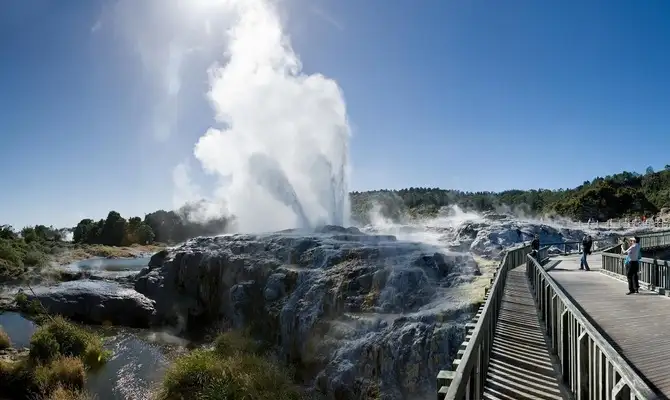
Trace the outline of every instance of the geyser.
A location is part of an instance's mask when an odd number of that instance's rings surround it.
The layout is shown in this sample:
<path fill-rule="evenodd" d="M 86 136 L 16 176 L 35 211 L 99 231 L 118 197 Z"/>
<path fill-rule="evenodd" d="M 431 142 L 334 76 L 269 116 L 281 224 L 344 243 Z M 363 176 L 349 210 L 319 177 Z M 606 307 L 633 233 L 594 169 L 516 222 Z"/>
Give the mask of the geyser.
<path fill-rule="evenodd" d="M 348 150 L 350 134 L 344 98 L 336 82 L 319 74 L 306 74 L 284 31 L 274 3 L 268 0 L 222 0 L 216 4 L 233 23 L 227 30 L 226 62 L 211 68 L 209 98 L 216 113 L 216 119 L 224 125 L 223 129 L 211 128 L 195 143 L 194 154 L 204 171 L 221 177 L 222 186 L 215 191 L 236 219 L 237 230 L 246 232 L 278 230 L 288 228 L 311 228 L 321 224 L 346 225 L 349 217 L 348 180 L 349 171 Z"/>

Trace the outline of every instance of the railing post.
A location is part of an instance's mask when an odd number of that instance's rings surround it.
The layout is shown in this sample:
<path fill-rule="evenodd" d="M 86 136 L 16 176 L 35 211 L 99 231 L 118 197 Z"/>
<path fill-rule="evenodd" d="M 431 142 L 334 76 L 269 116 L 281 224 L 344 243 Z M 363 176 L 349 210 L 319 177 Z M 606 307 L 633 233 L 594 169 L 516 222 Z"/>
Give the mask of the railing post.
<path fill-rule="evenodd" d="M 558 294 L 553 294 L 551 301 L 552 309 L 551 313 L 553 318 L 552 323 L 551 337 L 552 343 L 552 350 L 553 354 L 558 354 L 558 340 L 559 328 L 560 322 L 557 314 L 558 312 Z"/>
<path fill-rule="evenodd" d="M 589 365 L 590 359 L 588 342 L 590 341 L 588 335 L 585 330 L 578 338 L 577 345 L 577 400 L 585 400 L 589 399 L 590 386 Z"/>
<path fill-rule="evenodd" d="M 570 342 L 569 333 L 569 314 L 566 308 L 561 315 L 561 341 L 560 345 L 561 349 L 561 368 L 563 381 L 566 383 L 569 383 L 570 371 L 570 349 L 569 340 Z"/>

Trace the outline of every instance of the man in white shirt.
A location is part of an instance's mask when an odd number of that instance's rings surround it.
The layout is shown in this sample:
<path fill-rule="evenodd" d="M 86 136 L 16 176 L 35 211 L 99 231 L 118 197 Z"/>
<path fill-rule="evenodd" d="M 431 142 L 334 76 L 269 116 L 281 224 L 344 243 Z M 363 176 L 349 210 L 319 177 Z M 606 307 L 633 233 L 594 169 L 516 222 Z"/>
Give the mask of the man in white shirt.
<path fill-rule="evenodd" d="M 639 284 L 636 284 L 636 280 L 639 269 L 639 258 L 640 254 L 639 249 L 639 244 L 635 238 L 630 238 L 631 244 L 627 249 L 623 250 L 623 244 L 622 249 L 623 254 L 627 254 L 629 258 L 628 269 L 627 267 L 626 273 L 628 284 L 629 292 L 625 294 L 629 295 L 635 293 L 639 293 Z"/>

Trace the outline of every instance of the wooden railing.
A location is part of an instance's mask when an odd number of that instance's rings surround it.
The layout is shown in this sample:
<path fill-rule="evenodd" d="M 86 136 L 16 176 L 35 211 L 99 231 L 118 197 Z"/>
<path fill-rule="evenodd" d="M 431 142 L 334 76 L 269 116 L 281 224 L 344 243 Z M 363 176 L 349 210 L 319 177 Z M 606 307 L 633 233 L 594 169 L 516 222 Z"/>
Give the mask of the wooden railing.
<path fill-rule="evenodd" d="M 647 220 L 646 222 L 636 221 L 632 222 L 628 221 L 617 221 L 595 222 L 587 223 L 589 222 L 578 222 L 576 225 L 580 227 L 594 228 L 627 229 L 636 227 L 647 228 L 670 228 L 670 222 L 666 221 L 660 222 L 654 222 Z"/>
<path fill-rule="evenodd" d="M 438 400 L 447 399 L 482 399 L 496 325 L 501 306 L 508 270 L 524 264 L 527 256 L 530 252 L 530 245 L 523 245 L 506 251 L 491 281 L 491 286 L 486 290 L 485 301 L 472 322 L 466 325 L 467 332 L 465 340 L 462 344 L 453 363 L 453 371 L 440 371 L 437 378 Z"/>
<path fill-rule="evenodd" d="M 563 242 L 541 243 L 542 246 L 539 251 L 540 255 L 539 259 L 542 260 L 547 258 L 553 255 L 549 253 L 549 249 L 553 247 L 557 247 L 564 255 L 570 254 L 581 253 L 582 249 L 582 241 L 565 241 Z M 599 239 L 593 241 L 594 250 L 599 250 L 599 245 L 612 243 L 610 239 Z"/>
<path fill-rule="evenodd" d="M 640 245 L 642 249 L 655 249 L 667 247 L 670 247 L 670 231 L 662 231 L 648 234 L 640 235 Z"/>
<path fill-rule="evenodd" d="M 575 399 L 622 399 L 651 400 L 659 398 L 653 391 L 586 318 L 564 293 L 538 262 L 531 257 L 527 257 L 526 269 L 540 318 L 549 337 L 551 350 L 558 358 L 564 383 L 567 389 L 571 391 Z"/>
<path fill-rule="evenodd" d="M 643 257 L 639 261 L 639 269 L 638 276 L 641 287 L 649 290 L 653 290 L 663 294 L 670 290 L 670 261 L 660 259 L 648 258 Z M 602 254 L 602 267 L 601 272 L 612 276 L 619 279 L 626 279 L 626 269 L 624 263 L 625 255 L 621 254 L 621 245 L 617 245 Z M 670 231 L 654 233 L 639 236 L 641 249 L 646 250 L 657 249 L 666 247 L 670 247 Z"/>

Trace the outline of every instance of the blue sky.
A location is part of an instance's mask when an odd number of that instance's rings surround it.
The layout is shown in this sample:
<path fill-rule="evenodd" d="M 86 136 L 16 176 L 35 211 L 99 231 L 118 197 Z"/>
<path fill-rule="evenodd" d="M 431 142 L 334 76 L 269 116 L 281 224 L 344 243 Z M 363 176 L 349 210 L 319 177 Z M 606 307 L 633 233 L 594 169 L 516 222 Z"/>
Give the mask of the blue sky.
<path fill-rule="evenodd" d="M 285 0 L 282 7 L 287 31 L 307 73 L 320 72 L 338 81 L 344 93 L 352 126 L 352 190 L 425 186 L 474 190 L 571 187 L 593 177 L 627 170 L 642 171 L 648 166 L 659 169 L 670 162 L 670 111 L 669 1 L 546 1 L 516 0 L 502 2 L 427 0 Z M 194 143 L 212 123 L 212 111 L 204 95 L 207 89 L 206 65 L 193 61 L 183 68 L 178 115 L 165 110 L 164 120 L 174 121 L 174 134 L 167 140 L 157 140 L 150 128 L 156 111 L 155 82 L 146 72 L 139 56 L 103 17 L 113 4 L 107 1 L 7 0 L 0 5 L 0 169 L 0 223 L 72 225 L 84 217 L 103 218 L 110 209 L 139 216 L 158 208 L 172 208 L 172 171 L 175 165 L 192 156 Z M 196 168 L 194 179 L 207 183 Z"/>

